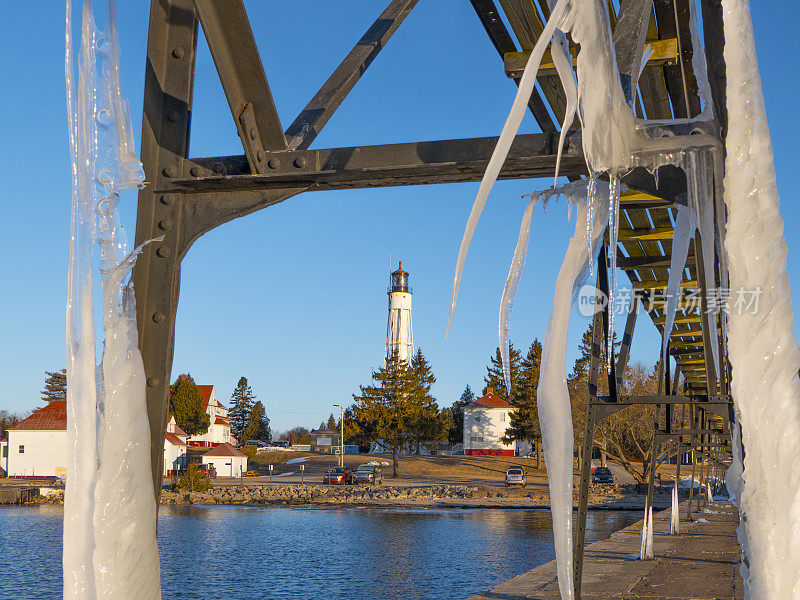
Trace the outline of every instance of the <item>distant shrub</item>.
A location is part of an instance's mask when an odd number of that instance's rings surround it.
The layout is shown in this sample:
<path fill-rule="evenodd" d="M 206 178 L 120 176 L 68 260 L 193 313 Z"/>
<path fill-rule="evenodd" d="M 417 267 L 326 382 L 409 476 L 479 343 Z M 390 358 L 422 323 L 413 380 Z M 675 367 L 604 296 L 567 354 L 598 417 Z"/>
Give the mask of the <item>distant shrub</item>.
<path fill-rule="evenodd" d="M 203 475 L 197 463 L 190 463 L 183 474 L 179 477 L 178 481 L 171 485 L 172 492 L 180 490 L 194 492 L 201 492 L 206 491 L 212 487 L 210 479 Z"/>

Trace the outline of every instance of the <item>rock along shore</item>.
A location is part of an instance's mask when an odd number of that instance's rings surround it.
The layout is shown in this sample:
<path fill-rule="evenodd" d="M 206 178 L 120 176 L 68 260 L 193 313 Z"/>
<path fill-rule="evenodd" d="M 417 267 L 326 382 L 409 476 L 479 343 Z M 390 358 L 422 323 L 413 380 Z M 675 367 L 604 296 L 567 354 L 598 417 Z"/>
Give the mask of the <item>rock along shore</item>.
<path fill-rule="evenodd" d="M 312 484 L 219 486 L 202 492 L 163 490 L 160 497 L 161 505 L 282 505 L 426 507 L 441 508 L 549 508 L 549 494 L 545 488 L 502 488 L 483 485 L 450 485 L 446 484 L 414 486 L 328 486 Z M 644 495 L 626 486 L 615 485 L 594 489 L 590 495 L 590 509 L 641 510 L 644 504 Z M 37 498 L 31 503 L 42 504 L 63 504 L 63 492 Z M 653 505 L 658 509 L 670 507 L 669 493 L 656 493 Z"/>

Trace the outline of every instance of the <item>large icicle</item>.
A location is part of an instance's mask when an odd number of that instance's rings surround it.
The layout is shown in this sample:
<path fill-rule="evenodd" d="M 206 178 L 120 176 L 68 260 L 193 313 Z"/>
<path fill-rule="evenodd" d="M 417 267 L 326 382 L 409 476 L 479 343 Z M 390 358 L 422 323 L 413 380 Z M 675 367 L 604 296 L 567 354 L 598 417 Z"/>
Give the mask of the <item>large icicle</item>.
<path fill-rule="evenodd" d="M 732 393 L 744 448 L 743 488 L 736 485 L 736 473 L 741 455 L 735 447 L 733 471 L 728 479 L 734 488 L 744 520 L 737 533 L 746 559 L 741 562 L 746 598 L 795 598 L 800 588 L 800 425 L 800 354 L 794 328 L 791 290 L 786 268 L 787 248 L 783 233 L 772 150 L 755 47 L 748 0 L 723 0 L 728 121 L 724 190 L 728 214 L 725 242 L 732 295 L 728 312 L 728 345 L 732 371 Z M 739 293 L 759 294 L 757 311 L 737 304 Z"/>
<path fill-rule="evenodd" d="M 513 104 L 479 187 L 477 195 L 471 210 L 459 250 L 453 285 L 447 328 L 446 332 L 449 332 L 457 299 L 461 276 L 468 249 L 480 216 L 492 187 L 497 178 L 527 109 L 527 104 L 535 85 L 540 63 L 546 49 L 569 4 L 567 0 L 559 0 L 549 20 L 531 53 L 522 76 Z"/>
<path fill-rule="evenodd" d="M 569 317 L 575 293 L 586 279 L 590 258 L 586 253 L 584 235 L 588 213 L 586 203 L 581 201 L 578 205 L 575 233 L 569 243 L 556 283 L 553 308 L 547 327 L 543 349 L 539 384 L 537 390 L 539 419 L 542 432 L 544 456 L 547 468 L 559 584 L 562 599 L 574 599 L 572 551 L 572 513 L 573 433 L 570 403 L 566 380 L 566 352 Z M 602 238 L 607 220 L 608 184 L 598 182 L 598 196 L 605 196 L 595 207 L 593 246 L 599 249 L 598 243 Z"/>
<path fill-rule="evenodd" d="M 499 317 L 499 346 L 501 354 L 505 384 L 510 395 L 511 389 L 509 350 L 509 320 L 519 282 L 525 265 L 530 234 L 533 209 L 538 199 L 534 198 L 527 204 L 523 217 L 516 247 L 502 295 Z"/>
<path fill-rule="evenodd" d="M 678 481 L 676 477 L 672 492 L 671 505 L 670 528 L 670 534 L 676 535 L 680 533 L 679 499 L 678 494 Z"/>
<path fill-rule="evenodd" d="M 160 598 L 159 562 L 156 538 L 156 506 L 150 467 L 150 435 L 145 402 L 144 368 L 139 350 L 133 289 L 127 282 L 138 251 L 128 256 L 118 210 L 119 192 L 144 185 L 142 166 L 134 154 L 129 111 L 121 96 L 115 1 L 108 1 L 108 33 L 103 33 L 95 25 L 92 0 L 83 3 L 78 83 L 74 80 L 71 5 L 67 0 L 65 68 L 73 181 L 71 240 L 67 320 L 68 386 L 68 465 L 64 525 L 64 598 L 68 600 L 156 600 Z M 101 368 L 96 367 L 93 294 L 97 269 L 101 275 L 103 299 L 102 313 L 105 336 Z M 99 248 L 99 263 L 92 259 Z"/>
<path fill-rule="evenodd" d="M 665 295 L 667 300 L 665 315 L 664 332 L 661 353 L 662 360 L 666 361 L 667 344 L 674 322 L 677 308 L 681 294 L 681 284 L 691 239 L 696 229 L 695 213 L 691 208 L 678 204 L 673 236 L 668 282 Z"/>

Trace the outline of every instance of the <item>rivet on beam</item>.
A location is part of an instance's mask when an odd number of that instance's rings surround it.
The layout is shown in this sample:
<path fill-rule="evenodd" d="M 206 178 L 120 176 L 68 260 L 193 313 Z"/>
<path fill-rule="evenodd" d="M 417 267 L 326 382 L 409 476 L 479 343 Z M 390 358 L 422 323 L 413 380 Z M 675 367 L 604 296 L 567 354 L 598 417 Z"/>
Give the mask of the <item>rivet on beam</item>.
<path fill-rule="evenodd" d="M 201 172 L 200 168 L 196 166 L 195 166 L 190 169 L 190 174 L 195 177 L 196 177 L 200 176 Z"/>
<path fill-rule="evenodd" d="M 149 388 L 155 388 L 159 386 L 160 381 L 158 378 L 154 377 L 150 377 L 149 379 L 148 377 L 146 383 Z"/>
<path fill-rule="evenodd" d="M 166 318 L 167 317 L 163 314 L 165 313 L 157 312 L 152 315 L 152 319 L 155 323 L 159 324 L 163 322 Z"/>
<path fill-rule="evenodd" d="M 168 257 L 170 255 L 171 251 L 169 247 L 167 246 L 160 246 L 156 251 L 156 253 L 159 257 L 164 258 Z"/>
<path fill-rule="evenodd" d="M 172 56 L 177 59 L 181 59 L 184 55 L 184 51 L 182 47 L 177 47 L 172 50 Z"/>
<path fill-rule="evenodd" d="M 172 223 L 169 219 L 164 219 L 159 222 L 158 226 L 160 230 L 164 231 L 168 231 L 171 227 Z"/>
<path fill-rule="evenodd" d="M 298 168 L 302 168 L 306 166 L 307 162 L 305 158 L 303 157 L 297 157 L 294 162 L 294 166 Z"/>
<path fill-rule="evenodd" d="M 280 160 L 276 158 L 273 158 L 268 161 L 268 164 L 269 168 L 273 169 L 277 169 L 279 168 L 281 164 Z"/>
<path fill-rule="evenodd" d="M 168 206 L 172 204 L 173 200 L 173 195 L 171 194 L 164 194 L 160 196 L 160 201 L 162 205 Z"/>
<path fill-rule="evenodd" d="M 171 178 L 175 177 L 175 173 L 176 173 L 175 169 L 173 166 L 169 166 L 164 168 L 162 172 L 163 172 L 164 176 Z"/>

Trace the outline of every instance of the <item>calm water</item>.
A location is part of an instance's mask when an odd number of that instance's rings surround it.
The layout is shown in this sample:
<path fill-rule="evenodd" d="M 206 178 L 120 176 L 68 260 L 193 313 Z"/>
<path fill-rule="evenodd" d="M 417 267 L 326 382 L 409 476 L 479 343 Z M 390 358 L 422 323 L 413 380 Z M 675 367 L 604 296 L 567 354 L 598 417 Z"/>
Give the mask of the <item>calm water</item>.
<path fill-rule="evenodd" d="M 164 599 L 190 600 L 256 600 L 322 598 L 326 600 L 457 600 L 469 597 L 554 558 L 549 511 L 521 510 L 462 510 L 235 507 L 162 506 L 160 511 L 159 532 Z M 60 507 L 0 507 L 0 600 L 47 600 L 61 598 L 61 544 L 62 512 Z M 589 542 L 604 538 L 639 519 L 639 512 L 590 512 L 587 532 Z"/>

